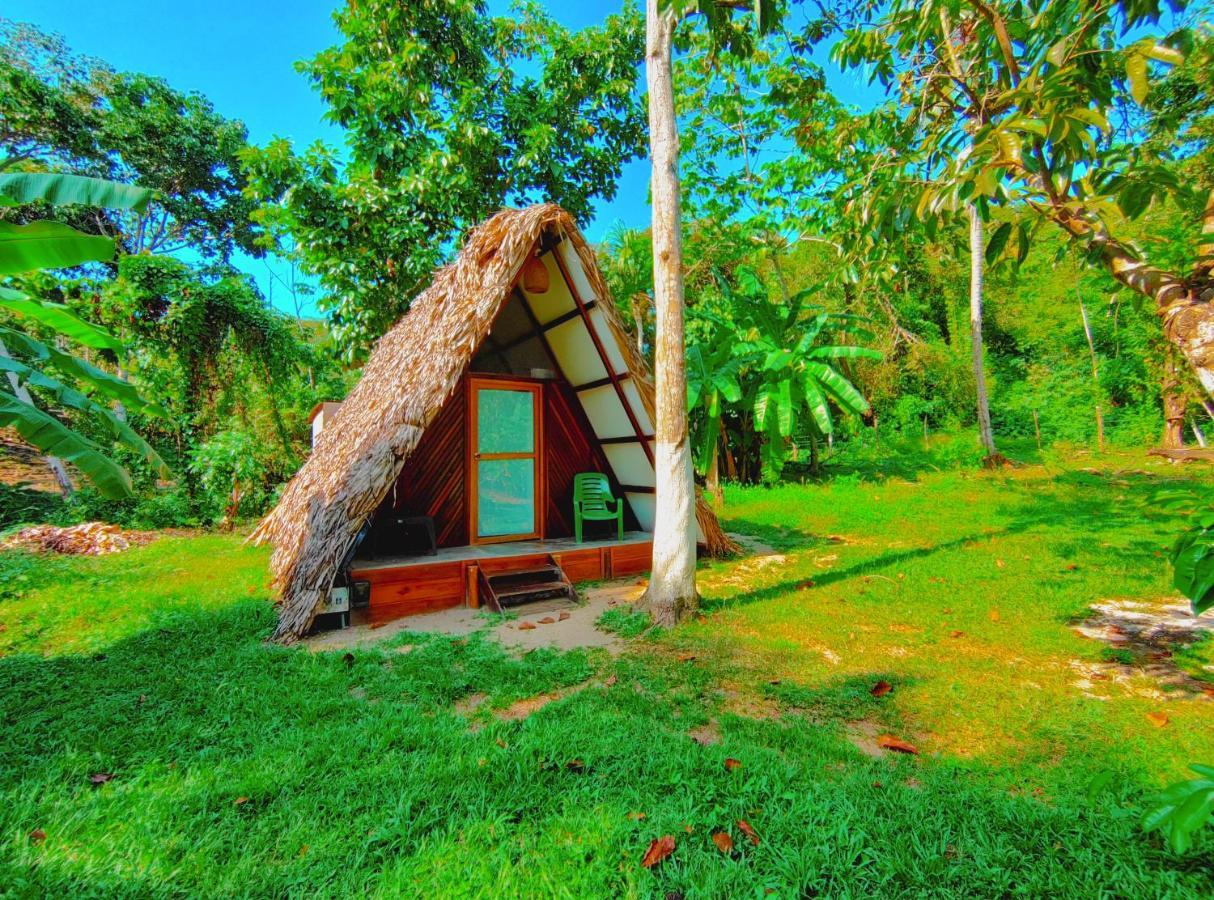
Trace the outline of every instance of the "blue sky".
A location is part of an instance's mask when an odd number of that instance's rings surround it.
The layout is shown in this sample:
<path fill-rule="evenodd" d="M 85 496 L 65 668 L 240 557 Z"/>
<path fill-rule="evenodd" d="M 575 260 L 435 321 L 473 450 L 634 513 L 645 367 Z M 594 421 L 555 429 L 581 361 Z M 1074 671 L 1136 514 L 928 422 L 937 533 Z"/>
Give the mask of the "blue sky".
<path fill-rule="evenodd" d="M 289 137 L 300 147 L 319 139 L 338 144 L 340 132 L 321 120 L 325 108 L 304 77 L 295 72 L 292 64 L 338 42 L 330 14 L 341 0 L 193 0 L 110 0 L 106 3 L 84 3 L 79 0 L 4 0 L 2 15 L 63 35 L 74 51 L 97 57 L 119 69 L 161 76 L 178 89 L 197 91 L 207 96 L 222 115 L 243 120 L 253 143 L 263 143 L 275 136 Z M 615 201 L 600 204 L 587 236 L 598 241 L 617 220 L 638 228 L 648 222 L 648 163 L 640 160 L 626 167 Z M 620 0 L 548 3 L 556 18 L 569 27 L 584 27 L 621 8 Z M 847 102 L 864 103 L 875 93 L 854 77 L 827 69 L 832 89 Z M 278 304 L 283 298 L 276 296 L 267 263 L 244 259 L 240 263 Z M 507 7 L 505 0 L 490 0 L 494 9 Z"/>

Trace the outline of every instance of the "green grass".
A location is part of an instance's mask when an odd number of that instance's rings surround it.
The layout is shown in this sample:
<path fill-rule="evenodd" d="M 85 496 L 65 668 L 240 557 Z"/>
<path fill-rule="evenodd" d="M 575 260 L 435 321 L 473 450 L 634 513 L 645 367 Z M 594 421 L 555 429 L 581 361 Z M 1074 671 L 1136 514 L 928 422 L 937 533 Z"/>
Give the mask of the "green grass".
<path fill-rule="evenodd" d="M 1105 650 L 1068 627 L 1097 599 L 1170 596 L 1164 553 L 1177 524 L 1149 504 L 1154 489 L 1195 475 L 1135 460 L 1115 459 L 1082 468 L 1035 467 L 1004 473 L 909 471 L 825 484 L 727 491 L 728 526 L 772 539 L 784 556 L 705 565 L 705 619 L 631 646 L 627 654 L 534 652 L 516 659 L 479 635 L 458 639 L 415 634 L 350 654 L 271 646 L 264 554 L 229 536 L 172 537 L 112 558 L 22 562 L 34 585 L 0 606 L 0 896 L 668 896 L 1208 896 L 1214 889 L 1213 841 L 1178 859 L 1138 826 L 1144 799 L 1192 760 L 1211 759 L 1214 703 L 1187 697 L 1144 697 L 1146 685 L 1100 685 L 1101 701 L 1077 689 L 1074 664 L 1101 664 Z M 868 756 L 849 737 L 889 731 L 917 744 L 921 756 Z M 675 854 L 653 871 L 639 867 L 650 840 L 667 833 L 677 838 Z M 501 717 L 514 702 L 544 694 L 558 697 L 523 718 Z M 1209 642 L 1180 655 L 1185 668 L 1201 672 Z M 730 830 L 737 850 L 727 857 L 710 840 L 718 827 Z M 757 847 L 742 837 L 739 818 L 759 833 Z M 1162 708 L 1170 721 L 1161 729 L 1145 716 Z M 878 699 L 869 690 L 879 679 L 894 689 Z"/>

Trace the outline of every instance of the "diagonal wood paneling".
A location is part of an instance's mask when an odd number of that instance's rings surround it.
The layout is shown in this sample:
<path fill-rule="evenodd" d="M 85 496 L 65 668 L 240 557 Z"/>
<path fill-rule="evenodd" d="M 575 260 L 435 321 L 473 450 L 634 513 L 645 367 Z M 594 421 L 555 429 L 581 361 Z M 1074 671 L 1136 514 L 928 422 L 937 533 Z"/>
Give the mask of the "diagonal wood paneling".
<path fill-rule="evenodd" d="M 440 547 L 462 546 L 468 543 L 465 477 L 466 436 L 465 432 L 466 402 L 465 392 L 461 384 L 455 391 L 427 430 L 402 471 L 393 490 L 385 500 L 384 508 L 420 515 L 429 515 L 434 519 L 437 542 Z"/>

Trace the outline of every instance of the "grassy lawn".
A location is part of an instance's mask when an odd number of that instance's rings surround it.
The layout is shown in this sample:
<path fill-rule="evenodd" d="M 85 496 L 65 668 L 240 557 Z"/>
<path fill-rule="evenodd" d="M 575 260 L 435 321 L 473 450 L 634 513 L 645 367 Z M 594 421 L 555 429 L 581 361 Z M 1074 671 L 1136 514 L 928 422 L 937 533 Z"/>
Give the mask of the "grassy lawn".
<path fill-rule="evenodd" d="M 633 638 L 626 653 L 537 651 L 517 660 L 486 640 L 407 635 L 377 649 L 332 654 L 271 646 L 264 554 L 229 536 L 174 536 L 111 558 L 33 561 L 8 554 L 4 571 L 24 573 L 25 593 L 0 603 L 0 894 L 19 896 L 469 895 L 636 896 L 1209 896 L 1214 890 L 1214 840 L 1178 859 L 1138 826 L 1144 800 L 1192 761 L 1214 760 L 1214 699 L 1200 691 L 1166 691 L 1144 674 L 1100 680 L 1110 649 L 1072 631 L 1094 601 L 1172 597 L 1165 554 L 1178 524 L 1150 504 L 1154 491 L 1198 478 L 1200 472 L 1125 457 L 991 473 L 935 471 L 844 477 L 828 484 L 728 490 L 726 524 L 772 545 L 778 553 L 704 566 L 705 618 L 664 635 Z M 1175 662 L 1197 679 L 1211 680 L 1209 641 L 1176 654 Z M 651 839 L 672 834 L 676 851 L 652 871 L 639 865 Z M 916 757 L 874 748 L 882 733 L 913 743 Z M 711 837 L 719 829 L 732 836 L 733 852 L 723 853 Z"/>

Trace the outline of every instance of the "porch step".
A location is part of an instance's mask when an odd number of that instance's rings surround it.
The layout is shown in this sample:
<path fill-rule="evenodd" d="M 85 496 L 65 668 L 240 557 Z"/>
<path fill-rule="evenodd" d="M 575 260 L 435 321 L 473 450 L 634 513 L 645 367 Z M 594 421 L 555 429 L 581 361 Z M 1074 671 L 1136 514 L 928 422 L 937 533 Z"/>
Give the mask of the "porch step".
<path fill-rule="evenodd" d="M 562 597 L 576 602 L 577 596 L 571 583 L 561 568 L 554 561 L 549 564 L 528 569 L 496 573 L 487 573 L 482 569 L 479 574 L 479 588 L 484 604 L 497 611 L 518 606 L 528 603 Z"/>

